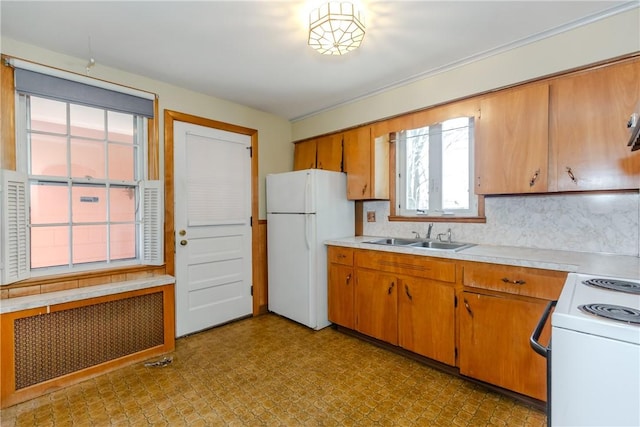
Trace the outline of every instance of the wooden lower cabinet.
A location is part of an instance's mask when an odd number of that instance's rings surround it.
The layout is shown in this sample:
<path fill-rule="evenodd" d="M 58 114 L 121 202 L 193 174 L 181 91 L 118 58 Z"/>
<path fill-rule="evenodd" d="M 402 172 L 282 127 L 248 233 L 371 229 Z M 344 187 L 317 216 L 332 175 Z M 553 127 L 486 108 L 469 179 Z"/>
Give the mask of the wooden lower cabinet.
<path fill-rule="evenodd" d="M 517 299 L 507 296 L 488 295 L 464 291 L 459 309 L 460 349 L 458 362 L 461 374 L 541 400 L 546 400 L 546 359 L 534 352 L 529 343 L 529 338 L 544 310 L 547 301 L 539 299 Z M 541 338 L 541 342 L 548 342 L 550 330 L 546 330 Z"/>
<path fill-rule="evenodd" d="M 357 270 L 355 296 L 355 329 L 359 332 L 394 345 L 398 344 L 398 305 L 397 301 L 398 279 L 395 275 L 371 270 Z"/>
<path fill-rule="evenodd" d="M 351 329 L 355 329 L 354 294 L 354 278 L 352 266 L 331 263 L 329 266 L 328 293 L 328 317 L 331 322 L 345 327 Z"/>
<path fill-rule="evenodd" d="M 334 323 L 449 365 L 455 366 L 455 286 L 456 279 L 455 262 L 450 260 L 330 246 L 328 250 L 329 272 L 328 290 L 329 320 Z"/>
<path fill-rule="evenodd" d="M 529 339 L 549 300 L 558 299 L 567 276 L 566 272 L 496 264 L 462 261 L 442 258 L 329 246 L 329 319 L 339 325 L 450 366 L 457 366 L 461 375 L 479 380 L 542 401 L 546 400 L 547 361 L 530 347 Z M 550 338 L 550 327 L 547 323 L 539 341 L 546 345 Z"/>
<path fill-rule="evenodd" d="M 416 353 L 452 366 L 455 365 L 455 287 L 434 281 L 409 277 L 402 277 L 398 294 L 398 342 L 401 347 Z"/>

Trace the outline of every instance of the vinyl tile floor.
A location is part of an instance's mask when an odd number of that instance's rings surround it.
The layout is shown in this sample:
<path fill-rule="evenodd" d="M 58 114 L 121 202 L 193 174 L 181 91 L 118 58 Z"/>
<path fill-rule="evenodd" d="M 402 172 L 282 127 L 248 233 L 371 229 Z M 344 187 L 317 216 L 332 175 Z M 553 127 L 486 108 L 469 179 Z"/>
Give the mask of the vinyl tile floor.
<path fill-rule="evenodd" d="M 2 426 L 271 426 L 546 426 L 545 414 L 539 410 L 418 362 L 330 328 L 314 331 L 276 315 L 270 314 L 238 321 L 177 340 L 172 363 L 164 367 L 147 367 L 141 362 L 0 411 Z"/>

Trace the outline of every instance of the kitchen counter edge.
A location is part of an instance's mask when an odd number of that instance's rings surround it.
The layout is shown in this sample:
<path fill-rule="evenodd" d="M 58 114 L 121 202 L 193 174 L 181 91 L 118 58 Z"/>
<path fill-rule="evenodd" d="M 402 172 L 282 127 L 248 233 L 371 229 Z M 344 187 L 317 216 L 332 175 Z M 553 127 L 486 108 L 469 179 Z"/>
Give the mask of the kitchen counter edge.
<path fill-rule="evenodd" d="M 426 249 L 403 246 L 390 246 L 366 243 L 371 240 L 380 239 L 380 236 L 357 236 L 324 241 L 326 245 L 346 247 L 431 257 L 526 267 L 612 277 L 635 280 L 640 280 L 640 257 L 620 255 L 592 253 L 506 246 L 478 245 L 456 252 Z"/>

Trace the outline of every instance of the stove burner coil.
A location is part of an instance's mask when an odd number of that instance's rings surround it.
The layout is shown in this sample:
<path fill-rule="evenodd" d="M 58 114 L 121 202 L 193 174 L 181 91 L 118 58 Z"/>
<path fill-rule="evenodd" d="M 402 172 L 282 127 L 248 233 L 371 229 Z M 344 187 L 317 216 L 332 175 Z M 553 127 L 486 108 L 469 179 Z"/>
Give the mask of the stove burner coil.
<path fill-rule="evenodd" d="M 595 278 L 584 280 L 582 283 L 589 286 L 606 289 L 640 295 L 640 283 L 626 281 L 622 280 L 613 279 Z"/>
<path fill-rule="evenodd" d="M 596 303 L 592 304 L 581 305 L 577 308 L 586 313 L 605 318 L 617 321 L 625 322 L 631 324 L 636 324 L 640 325 L 640 310 L 627 307 L 609 304 L 603 304 Z"/>

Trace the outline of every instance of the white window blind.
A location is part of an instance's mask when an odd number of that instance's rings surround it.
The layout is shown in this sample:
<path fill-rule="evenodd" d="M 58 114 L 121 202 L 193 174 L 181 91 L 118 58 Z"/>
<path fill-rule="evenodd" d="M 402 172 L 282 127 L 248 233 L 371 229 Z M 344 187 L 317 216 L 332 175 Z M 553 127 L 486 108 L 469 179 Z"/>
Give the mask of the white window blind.
<path fill-rule="evenodd" d="M 1 281 L 4 285 L 28 278 L 30 274 L 30 264 L 29 231 L 28 227 L 27 176 L 14 171 L 2 170 L 2 227 L 3 265 Z"/>
<path fill-rule="evenodd" d="M 227 224 L 243 224 L 247 222 L 250 212 L 247 203 L 245 193 L 247 174 L 237 172 L 245 166 L 248 155 L 246 143 L 217 140 L 188 133 L 186 143 L 186 154 L 189 167 L 187 171 L 187 190 L 189 226 L 196 226 Z"/>
<path fill-rule="evenodd" d="M 163 230 L 164 224 L 163 185 L 162 181 L 145 181 L 141 183 L 142 202 L 143 206 L 141 246 L 142 250 L 142 263 L 150 265 L 162 265 L 164 261 L 163 257 L 164 253 L 164 245 Z"/>

